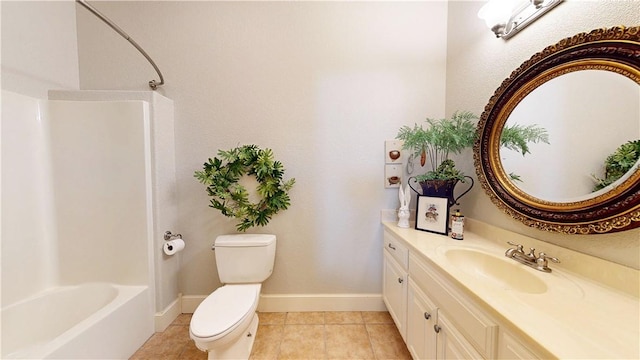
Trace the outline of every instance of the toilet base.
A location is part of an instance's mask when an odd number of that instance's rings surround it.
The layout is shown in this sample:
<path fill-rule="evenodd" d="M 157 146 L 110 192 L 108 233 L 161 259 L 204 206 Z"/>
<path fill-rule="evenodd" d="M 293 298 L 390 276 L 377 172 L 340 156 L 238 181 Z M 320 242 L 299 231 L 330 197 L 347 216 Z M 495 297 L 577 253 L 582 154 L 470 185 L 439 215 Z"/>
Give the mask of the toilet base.
<path fill-rule="evenodd" d="M 232 359 L 236 360 L 245 359 L 249 359 L 256 336 L 259 320 L 256 312 L 254 313 L 250 324 L 247 330 L 234 342 L 222 348 L 209 350 L 208 355 L 208 360 L 227 359 Z"/>

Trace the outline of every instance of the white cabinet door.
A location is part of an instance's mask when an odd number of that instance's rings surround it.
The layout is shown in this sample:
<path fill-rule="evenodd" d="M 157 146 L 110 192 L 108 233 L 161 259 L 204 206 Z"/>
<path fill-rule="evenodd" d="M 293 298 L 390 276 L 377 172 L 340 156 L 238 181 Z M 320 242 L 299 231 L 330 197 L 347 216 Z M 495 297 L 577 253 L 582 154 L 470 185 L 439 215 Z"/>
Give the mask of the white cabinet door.
<path fill-rule="evenodd" d="M 502 330 L 500 334 L 498 354 L 498 359 L 510 359 L 514 360 L 516 359 L 520 360 L 529 359 L 539 359 L 543 357 L 537 355 L 529 348 L 514 336 L 506 331 Z"/>
<path fill-rule="evenodd" d="M 406 318 L 407 296 L 407 273 L 393 258 L 387 251 L 383 251 L 384 255 L 383 286 L 383 299 L 391 316 L 395 322 L 402 337 L 406 342 Z"/>
<path fill-rule="evenodd" d="M 483 358 L 492 359 L 496 358 L 495 350 L 498 334 L 498 325 L 485 312 L 481 310 L 473 300 L 458 289 L 442 274 L 429 263 L 410 253 L 409 260 L 409 276 L 438 308 L 438 323 L 440 323 L 440 314 L 446 314 L 448 324 L 455 324 L 458 332 L 462 333 L 459 338 L 472 345 L 474 350 L 479 352 Z"/>
<path fill-rule="evenodd" d="M 436 338 L 437 334 L 434 330 L 434 325 L 437 324 L 437 308 L 410 278 L 409 280 L 408 293 L 407 322 L 407 332 L 406 343 L 409 351 L 414 359 L 436 359 Z"/>
<path fill-rule="evenodd" d="M 446 316 L 439 309 L 438 314 L 438 323 L 435 329 L 438 335 L 437 338 L 437 359 L 483 359 L 482 355 L 473 348 L 473 347 L 464 337 L 452 324 Z"/>

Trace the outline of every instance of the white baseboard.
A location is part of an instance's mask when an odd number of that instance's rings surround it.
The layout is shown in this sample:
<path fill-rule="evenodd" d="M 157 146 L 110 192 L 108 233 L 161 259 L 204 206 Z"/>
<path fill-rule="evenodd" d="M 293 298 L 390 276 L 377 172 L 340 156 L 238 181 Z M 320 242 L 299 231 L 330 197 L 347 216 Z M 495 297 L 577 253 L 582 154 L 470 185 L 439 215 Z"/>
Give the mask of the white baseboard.
<path fill-rule="evenodd" d="M 386 311 L 386 309 L 381 294 L 276 294 L 262 295 L 258 310 L 264 312 L 285 312 L 322 311 Z"/>
<path fill-rule="evenodd" d="M 209 295 L 184 295 L 186 296 L 182 296 L 182 304 L 181 309 L 182 313 L 194 313 L 199 304 Z"/>
<path fill-rule="evenodd" d="M 383 302 L 381 294 L 266 294 L 261 296 L 258 311 L 265 312 L 293 312 L 316 311 L 387 311 L 386 307 Z M 206 295 L 201 296 L 192 295 L 182 296 L 182 313 L 193 313 L 197 307 L 206 297 Z"/>
<path fill-rule="evenodd" d="M 181 294 L 178 294 L 178 298 L 163 310 L 161 312 L 157 312 L 154 317 L 155 328 L 155 332 L 161 332 L 165 330 L 182 312 L 181 299 L 182 298 Z"/>

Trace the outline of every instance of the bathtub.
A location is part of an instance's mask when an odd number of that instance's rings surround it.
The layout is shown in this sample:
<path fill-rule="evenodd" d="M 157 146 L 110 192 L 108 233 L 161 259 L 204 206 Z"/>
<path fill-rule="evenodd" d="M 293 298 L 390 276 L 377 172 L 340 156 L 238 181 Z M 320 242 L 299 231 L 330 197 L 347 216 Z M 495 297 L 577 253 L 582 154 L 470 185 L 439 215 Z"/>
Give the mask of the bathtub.
<path fill-rule="evenodd" d="M 58 287 L 6 307 L 1 309 L 2 328 L 1 359 L 128 359 L 153 333 L 153 314 L 151 307 L 150 292 L 148 286 L 123 286 L 104 283 L 88 283 L 83 285 Z"/>

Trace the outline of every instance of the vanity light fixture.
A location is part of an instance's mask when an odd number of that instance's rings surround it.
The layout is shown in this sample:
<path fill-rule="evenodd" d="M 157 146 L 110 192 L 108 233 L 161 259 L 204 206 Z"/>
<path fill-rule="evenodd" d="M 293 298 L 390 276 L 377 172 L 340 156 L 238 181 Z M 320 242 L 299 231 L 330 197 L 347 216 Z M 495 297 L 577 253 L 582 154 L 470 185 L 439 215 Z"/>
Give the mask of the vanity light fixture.
<path fill-rule="evenodd" d="M 478 11 L 478 17 L 484 20 L 488 26 L 498 38 L 507 39 L 511 37 L 528 25 L 563 1 L 564 0 L 490 0 Z"/>

